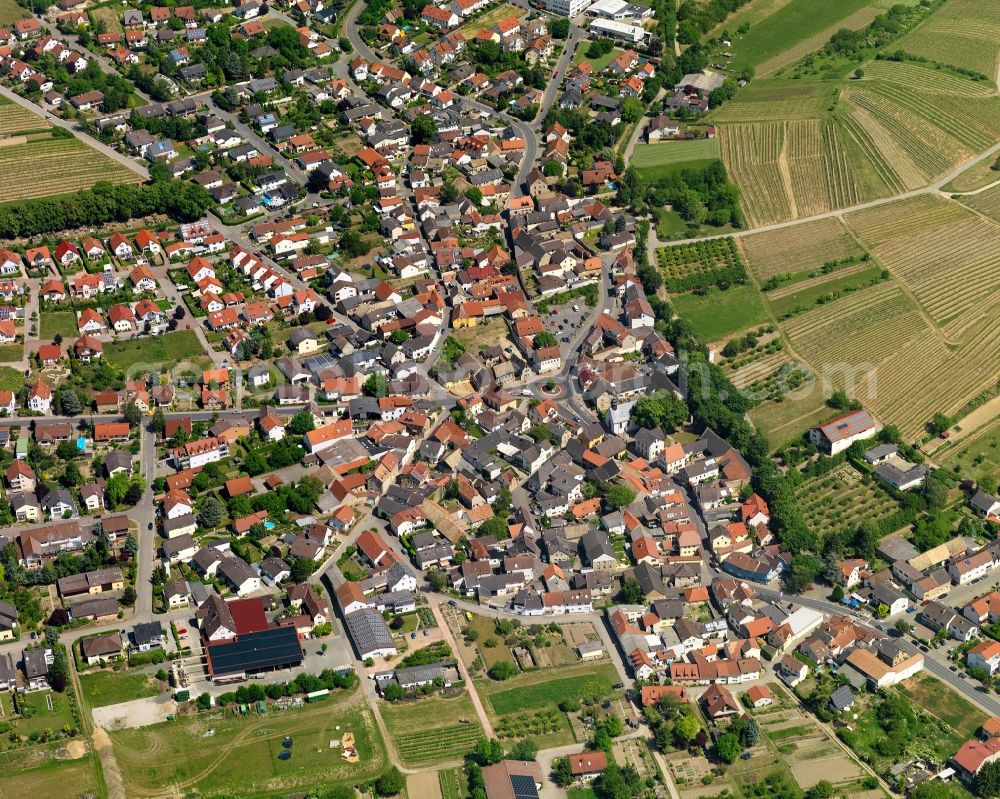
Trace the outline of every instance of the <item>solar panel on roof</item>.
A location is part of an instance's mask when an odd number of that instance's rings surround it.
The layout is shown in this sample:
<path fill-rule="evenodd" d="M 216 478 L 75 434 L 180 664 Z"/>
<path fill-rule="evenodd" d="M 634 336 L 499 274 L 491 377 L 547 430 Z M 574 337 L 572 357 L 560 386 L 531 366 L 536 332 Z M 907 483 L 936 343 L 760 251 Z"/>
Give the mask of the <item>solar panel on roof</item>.
<path fill-rule="evenodd" d="M 538 799 L 539 795 L 533 778 L 525 775 L 510 775 L 511 786 L 514 793 L 515 799 Z"/>

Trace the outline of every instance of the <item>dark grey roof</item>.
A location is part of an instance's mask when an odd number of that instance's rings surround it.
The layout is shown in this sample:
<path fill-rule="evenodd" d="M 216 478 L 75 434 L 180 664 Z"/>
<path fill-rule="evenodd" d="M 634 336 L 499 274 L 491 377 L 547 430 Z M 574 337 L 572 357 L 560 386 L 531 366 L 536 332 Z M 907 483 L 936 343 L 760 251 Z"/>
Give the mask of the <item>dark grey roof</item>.
<path fill-rule="evenodd" d="M 212 645 L 207 648 L 209 671 L 214 676 L 243 673 L 257 673 L 263 671 L 297 666 L 302 662 L 303 653 L 295 627 L 277 627 L 239 636 L 236 640 Z"/>

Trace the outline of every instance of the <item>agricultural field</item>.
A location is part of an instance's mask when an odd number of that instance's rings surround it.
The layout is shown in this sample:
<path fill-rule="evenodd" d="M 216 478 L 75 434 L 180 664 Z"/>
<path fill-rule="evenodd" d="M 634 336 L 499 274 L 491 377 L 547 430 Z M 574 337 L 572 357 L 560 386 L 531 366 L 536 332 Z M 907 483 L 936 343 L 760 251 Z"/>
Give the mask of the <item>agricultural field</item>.
<path fill-rule="evenodd" d="M 439 788 L 442 799 L 465 799 L 468 795 L 468 780 L 462 768 L 453 768 L 444 770 L 438 772 Z"/>
<path fill-rule="evenodd" d="M 51 123 L 34 113 L 4 98 L 0 98 L 0 132 L 3 136 L 31 131 L 42 131 L 52 128 Z M 0 4 L 0 16 L 2 16 L 2 4 Z"/>
<path fill-rule="evenodd" d="M 864 476 L 849 464 L 844 464 L 827 474 L 807 479 L 796 488 L 796 497 L 806 522 L 812 530 L 821 536 L 829 532 L 848 530 L 853 532 L 862 521 L 877 521 L 894 513 L 900 507 L 872 478 Z"/>
<path fill-rule="evenodd" d="M 747 67 L 754 67 L 758 76 L 763 76 L 766 70 L 775 71 L 781 66 L 779 62 L 783 54 L 796 49 L 804 43 L 829 30 L 827 38 L 859 11 L 871 5 L 868 0 L 845 0 L 835 3 L 830 3 L 823 0 L 793 0 L 752 26 L 746 34 L 736 36 L 732 41 L 732 69 L 737 72 Z M 822 40 L 814 49 L 818 49 L 826 40 Z"/>
<path fill-rule="evenodd" d="M 0 196 L 8 201 L 67 194 L 92 186 L 99 181 L 118 183 L 140 182 L 141 178 L 133 171 L 94 150 L 76 138 L 42 138 L 7 147 L 0 147 L 0 191 Z"/>
<path fill-rule="evenodd" d="M 773 291 L 766 291 L 764 295 L 774 315 L 780 320 L 805 311 L 850 292 L 873 285 L 882 279 L 883 267 L 866 262 L 841 268 L 807 280 L 794 282 L 788 285 L 781 285 Z"/>
<path fill-rule="evenodd" d="M 136 366 L 158 366 L 164 364 L 176 364 L 181 361 L 202 357 L 205 353 L 194 331 L 180 330 L 166 333 L 161 336 L 117 341 L 106 344 L 104 350 L 106 359 L 117 364 L 126 371 Z"/>
<path fill-rule="evenodd" d="M 810 216 L 923 187 L 971 161 L 1000 139 L 1000 100 L 995 85 L 932 63 L 875 61 L 865 64 L 862 78 L 818 81 L 807 74 L 799 79 L 758 77 L 749 87 L 708 117 L 718 124 L 722 158 L 732 179 L 741 187 L 741 206 L 751 228 Z"/>
<path fill-rule="evenodd" d="M 390 703 L 380 702 L 379 711 L 390 734 L 394 746 L 404 764 L 414 766 L 460 760 L 474 748 L 475 744 L 484 734 L 468 693 L 464 692 L 459 696 L 452 698 L 424 698 L 411 702 Z"/>
<path fill-rule="evenodd" d="M 742 209 L 750 227 L 757 227 L 797 217 L 790 198 L 790 179 L 787 169 L 787 161 L 782 160 L 785 144 L 785 125 L 782 121 L 725 125 L 719 128 L 723 159 L 731 178 L 741 189 Z"/>
<path fill-rule="evenodd" d="M 680 292 L 713 284 L 721 279 L 728 281 L 740 280 L 747 275 L 739 252 L 733 239 L 728 238 L 702 240 L 692 243 L 663 248 L 657 251 L 658 262 L 664 272 L 664 280 L 668 291 Z"/>
<path fill-rule="evenodd" d="M 952 0 L 922 24 L 902 38 L 897 44 L 898 48 L 912 54 L 950 65 L 967 69 L 986 75 L 992 80 L 996 78 L 1000 53 L 996 44 L 1000 39 L 1000 22 L 994 0 Z"/>
<path fill-rule="evenodd" d="M 128 796 L 154 795 L 168 784 L 173 790 L 209 795 L 238 795 L 251 798 L 302 791 L 319 784 L 355 784 L 375 777 L 385 769 L 386 754 L 372 715 L 356 695 L 285 711 L 270 707 L 266 716 L 233 716 L 231 711 L 214 711 L 142 728 L 109 732 Z M 353 733 L 361 762 L 348 764 L 329 743 L 349 731 Z M 278 759 L 285 736 L 293 738 L 293 757 L 286 761 Z"/>
<path fill-rule="evenodd" d="M 959 197 L 960 202 L 1000 224 L 1000 183 L 978 193 Z M 993 180 L 1000 180 L 1000 172 L 991 172 Z"/>
<path fill-rule="evenodd" d="M 670 300 L 677 314 L 691 324 L 696 335 L 704 342 L 715 342 L 736 332 L 769 322 L 770 318 L 761 295 L 756 287 L 748 282 L 738 285 L 734 285 L 723 291 L 716 288 L 709 289 L 703 294 L 692 293 L 673 295 Z"/>
<path fill-rule="evenodd" d="M 820 269 L 825 263 L 841 261 L 848 258 L 857 258 L 863 255 L 863 250 L 851 236 L 842 222 L 835 218 L 825 218 L 789 227 L 742 237 L 737 241 L 752 274 L 762 282 L 768 278 L 779 275 L 793 275 Z"/>

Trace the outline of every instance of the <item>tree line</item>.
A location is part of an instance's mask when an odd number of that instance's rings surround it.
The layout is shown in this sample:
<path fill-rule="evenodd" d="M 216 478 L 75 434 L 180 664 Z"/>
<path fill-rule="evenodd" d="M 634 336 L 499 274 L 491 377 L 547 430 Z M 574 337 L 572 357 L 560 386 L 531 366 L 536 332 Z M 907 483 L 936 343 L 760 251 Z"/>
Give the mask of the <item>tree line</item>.
<path fill-rule="evenodd" d="M 31 199 L 0 206 L 0 238 L 9 239 L 34 236 L 83 227 L 96 227 L 113 222 L 123 222 L 156 214 L 165 214 L 178 221 L 188 222 L 200 219 L 213 204 L 212 198 L 204 188 L 195 184 L 177 180 L 171 180 L 139 185 L 98 182 L 94 187 L 66 196 Z"/>

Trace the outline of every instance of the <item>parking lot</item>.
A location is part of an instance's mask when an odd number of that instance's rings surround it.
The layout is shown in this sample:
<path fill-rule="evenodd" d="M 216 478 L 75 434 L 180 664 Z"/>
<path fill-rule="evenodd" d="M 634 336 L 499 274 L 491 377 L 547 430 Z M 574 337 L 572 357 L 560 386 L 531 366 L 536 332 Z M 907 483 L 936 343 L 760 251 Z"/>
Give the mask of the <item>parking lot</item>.
<path fill-rule="evenodd" d="M 551 306 L 548 313 L 544 315 L 544 326 L 546 330 L 553 333 L 558 340 L 562 355 L 566 357 L 569 351 L 569 344 L 578 333 L 593 309 L 587 305 L 582 298 L 576 298 L 570 302 L 556 306 Z"/>

